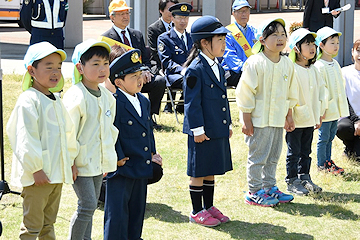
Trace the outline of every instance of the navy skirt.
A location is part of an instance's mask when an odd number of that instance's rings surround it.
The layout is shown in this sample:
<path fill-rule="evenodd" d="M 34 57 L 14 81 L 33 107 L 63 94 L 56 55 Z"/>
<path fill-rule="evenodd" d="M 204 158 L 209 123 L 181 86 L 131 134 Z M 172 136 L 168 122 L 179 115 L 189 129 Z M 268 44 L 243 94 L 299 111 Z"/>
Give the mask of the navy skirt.
<path fill-rule="evenodd" d="M 229 138 L 225 138 L 211 139 L 209 141 L 205 141 L 201 143 L 194 143 L 194 137 L 189 135 L 188 138 L 188 160 L 187 175 L 193 177 L 203 177 L 215 175 L 221 175 L 228 171 L 233 170 L 232 166 L 231 153 L 230 147 Z"/>

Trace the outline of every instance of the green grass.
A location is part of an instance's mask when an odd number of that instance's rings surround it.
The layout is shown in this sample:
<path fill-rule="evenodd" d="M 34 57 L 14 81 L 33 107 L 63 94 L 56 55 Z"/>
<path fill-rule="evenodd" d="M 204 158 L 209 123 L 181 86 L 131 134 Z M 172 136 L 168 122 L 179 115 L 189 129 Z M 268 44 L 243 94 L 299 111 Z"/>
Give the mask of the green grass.
<path fill-rule="evenodd" d="M 207 228 L 188 223 L 188 215 L 191 209 L 191 204 L 188 189 L 188 178 L 186 174 L 187 136 L 182 133 L 182 125 L 176 123 L 174 114 L 161 114 L 158 119 L 159 123 L 164 125 L 164 130 L 154 132 L 158 151 L 164 158 L 164 175 L 160 182 L 148 187 L 148 195 L 143 234 L 143 239 L 359 239 L 360 233 L 360 166 L 342 156 L 343 145 L 339 139 L 334 139 L 333 150 L 333 158 L 339 166 L 344 167 L 346 172 L 343 176 L 335 176 L 316 171 L 316 151 L 311 154 L 313 159 L 311 175 L 315 183 L 321 186 L 324 190 L 322 194 L 303 197 L 295 196 L 295 200 L 289 204 L 282 204 L 274 208 L 263 208 L 244 204 L 244 194 L 247 190 L 246 173 L 246 162 L 248 149 L 244 142 L 244 136 L 241 132 L 236 104 L 231 102 L 231 108 L 234 127 L 234 133 L 231 139 L 231 145 L 234 170 L 222 176 L 216 177 L 215 200 L 216 206 L 227 215 L 231 217 L 232 221 L 215 228 Z M 1 239 L 17 239 L 22 216 L 21 196 L 7 193 L 0 202 L 0 219 L 3 223 L 4 231 Z M 60 208 L 55 228 L 58 239 L 66 239 L 71 216 L 75 210 L 77 199 L 70 185 L 64 185 Z M 21 75 L 5 75 L 3 80 L 4 120 L 5 125 L 20 92 Z M 95 213 L 93 227 L 93 240 L 103 239 L 103 210 L 101 206 Z M 286 146 L 284 142 L 281 158 L 278 166 L 277 173 L 278 187 L 285 192 L 285 162 Z M 10 181 L 11 155 L 11 149 L 5 134 L 5 165 L 6 179 Z M 313 150 L 316 150 L 317 130 L 314 135 Z M 233 96 L 234 92 L 231 89 L 229 94 Z M 68 80 L 66 88 L 71 86 Z M 180 122 L 184 116 L 180 115 Z"/>

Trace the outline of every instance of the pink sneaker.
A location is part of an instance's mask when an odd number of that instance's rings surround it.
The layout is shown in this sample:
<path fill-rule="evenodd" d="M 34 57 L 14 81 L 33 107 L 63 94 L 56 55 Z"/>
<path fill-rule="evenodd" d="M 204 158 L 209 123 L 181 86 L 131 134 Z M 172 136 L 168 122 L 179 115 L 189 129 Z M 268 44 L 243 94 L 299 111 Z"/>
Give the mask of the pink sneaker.
<path fill-rule="evenodd" d="M 189 217 L 190 222 L 192 223 L 196 223 L 203 226 L 209 227 L 213 227 L 217 226 L 222 223 L 217 219 L 213 217 L 212 216 L 206 209 L 203 210 L 194 215 L 191 213 Z"/>
<path fill-rule="evenodd" d="M 212 216 L 214 218 L 218 219 L 221 223 L 225 223 L 230 221 L 229 217 L 226 216 L 222 214 L 223 213 L 219 211 L 216 207 L 213 206 L 207 210 Z"/>

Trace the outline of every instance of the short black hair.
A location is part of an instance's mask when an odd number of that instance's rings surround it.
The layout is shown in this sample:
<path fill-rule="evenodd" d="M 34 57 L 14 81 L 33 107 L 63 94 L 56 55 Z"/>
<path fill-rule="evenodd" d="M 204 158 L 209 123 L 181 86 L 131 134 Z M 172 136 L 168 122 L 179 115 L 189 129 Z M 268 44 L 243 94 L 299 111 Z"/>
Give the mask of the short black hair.
<path fill-rule="evenodd" d="M 101 46 L 95 46 L 90 48 L 84 53 L 83 53 L 80 59 L 80 61 L 84 66 L 88 60 L 89 61 L 94 55 L 95 55 L 99 57 L 104 58 L 108 60 L 109 60 L 109 53 L 107 49 Z"/>
<path fill-rule="evenodd" d="M 179 1 L 177 0 L 160 0 L 159 3 L 159 9 L 160 11 L 164 11 L 165 8 L 168 2 L 171 2 L 175 4 L 179 3 Z"/>

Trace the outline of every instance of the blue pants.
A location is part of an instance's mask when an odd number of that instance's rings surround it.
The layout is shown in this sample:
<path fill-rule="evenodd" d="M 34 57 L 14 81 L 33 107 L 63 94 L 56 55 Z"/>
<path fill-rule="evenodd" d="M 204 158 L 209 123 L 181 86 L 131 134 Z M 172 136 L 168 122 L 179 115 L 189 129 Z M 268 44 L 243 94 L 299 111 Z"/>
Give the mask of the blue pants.
<path fill-rule="evenodd" d="M 146 204 L 147 184 L 148 179 L 135 179 L 124 177 L 120 175 L 113 176 L 107 180 L 106 196 L 105 200 L 104 229 L 104 240 L 124 240 L 141 239 L 144 216 Z"/>
<path fill-rule="evenodd" d="M 298 174 L 309 174 L 311 162 L 311 156 L 310 158 L 311 150 L 311 146 L 313 138 L 313 133 L 314 129 L 312 126 L 307 128 L 297 128 L 292 132 L 287 132 L 285 136 L 288 148 L 286 160 L 286 165 L 287 175 L 285 179 L 287 183 L 290 179 L 298 178 Z"/>
<path fill-rule="evenodd" d="M 324 166 L 326 160 L 331 160 L 331 156 L 332 142 L 336 134 L 337 128 L 337 120 L 333 121 L 327 122 L 323 122 L 321 127 L 319 128 L 318 133 L 319 138 L 317 144 L 317 161 L 318 159 L 317 165 L 320 166 Z"/>

